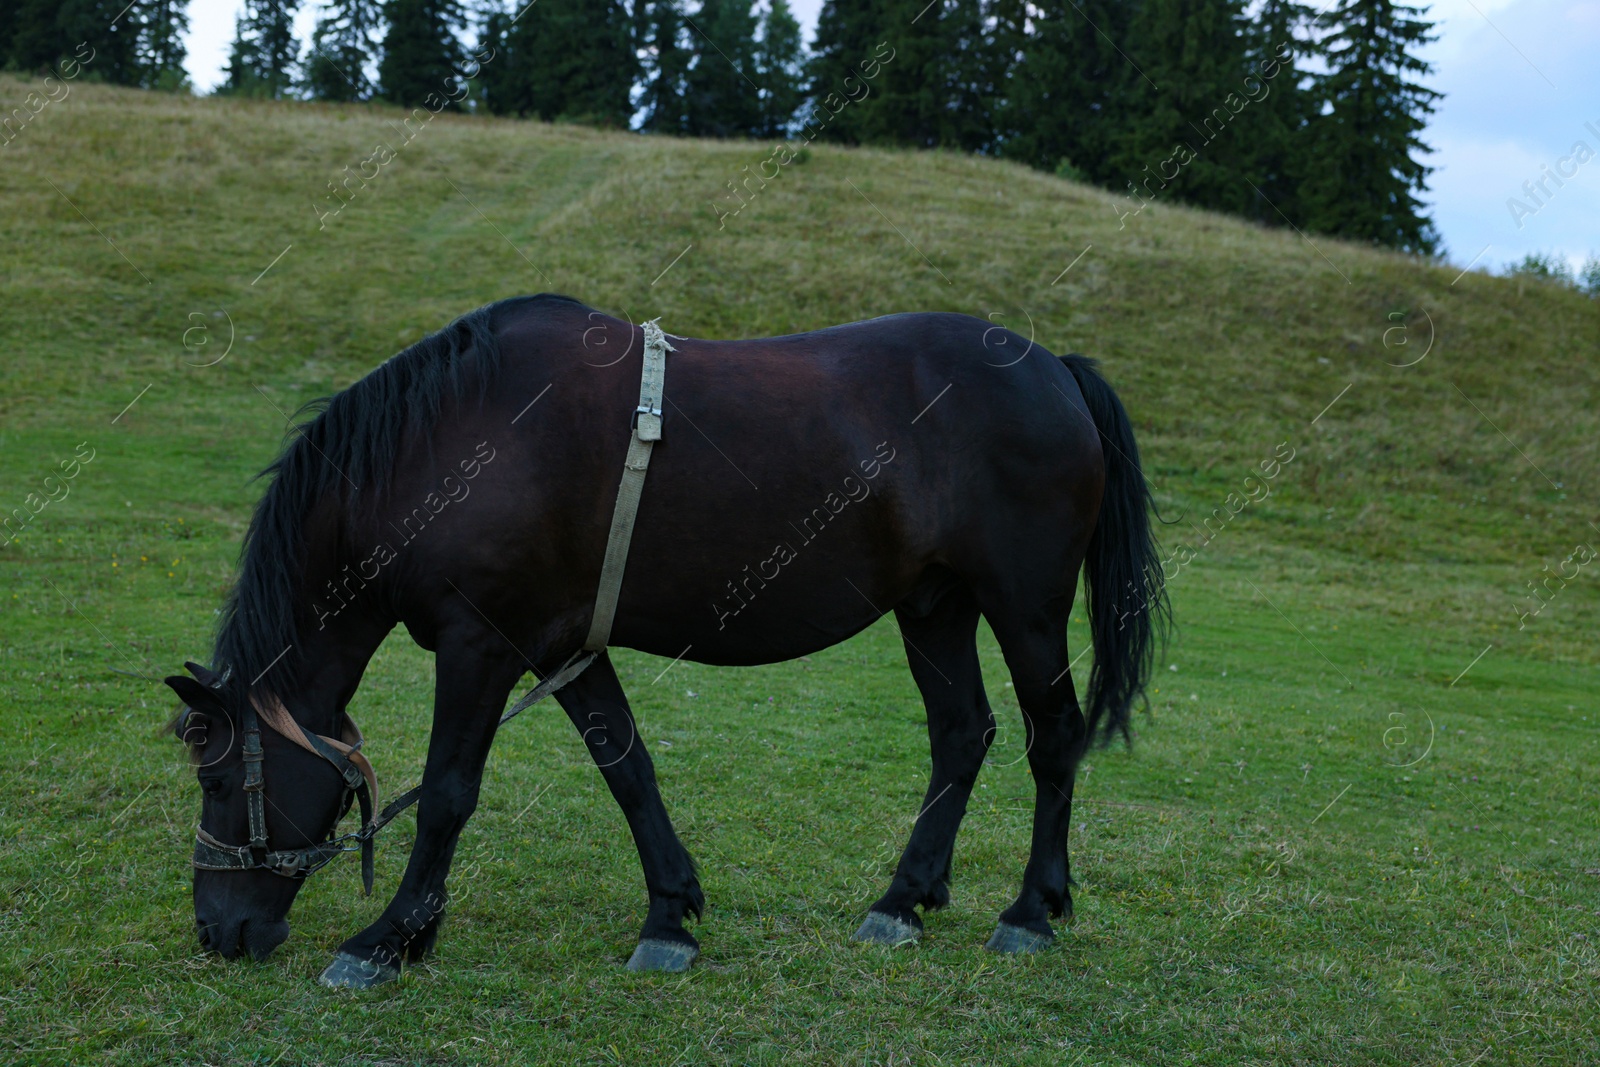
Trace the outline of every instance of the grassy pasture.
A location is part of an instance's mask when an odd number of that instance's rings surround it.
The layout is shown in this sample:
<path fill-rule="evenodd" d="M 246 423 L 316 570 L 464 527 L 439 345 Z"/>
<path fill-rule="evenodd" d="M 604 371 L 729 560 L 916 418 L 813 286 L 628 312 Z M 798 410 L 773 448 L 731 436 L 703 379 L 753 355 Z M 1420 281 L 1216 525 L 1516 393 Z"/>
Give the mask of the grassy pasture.
<path fill-rule="evenodd" d="M 1530 588 L 1599 536 L 1600 308 L 1566 289 L 1472 273 L 1160 204 L 1120 220 L 1107 194 L 991 160 L 813 147 L 719 226 L 712 206 L 771 149 L 442 115 L 406 143 L 393 109 L 193 100 L 77 85 L 0 150 L 0 517 L 54 492 L 0 557 L 0 1063 L 472 1063 L 1577 1064 L 1595 1061 L 1600 970 L 1600 685 L 1595 568 L 1582 568 L 1533 616 Z M 349 384 L 394 350 L 482 302 L 548 288 L 684 334 L 725 337 L 787 332 L 914 308 L 991 315 L 1052 349 L 1096 355 L 1134 415 L 1163 514 L 1178 629 L 1133 749 L 1094 752 L 1082 776 L 1072 844 L 1078 917 L 1049 954 L 1012 960 L 978 949 L 1021 877 L 1033 798 L 1003 663 L 985 634 L 986 684 L 1005 725 L 958 842 L 953 900 L 918 944 L 886 952 L 846 940 L 890 875 L 927 781 L 924 715 L 890 624 L 804 661 L 738 671 L 615 653 L 681 835 L 700 863 L 708 901 L 701 962 L 682 978 L 622 972 L 643 912 L 643 883 L 625 825 L 563 715 L 542 705 L 502 735 L 452 878 L 454 902 L 434 959 L 372 996 L 331 995 L 313 983 L 337 943 L 377 915 L 404 866 L 409 815 L 380 848 L 377 896 L 363 900 L 353 859 L 311 880 L 294 908 L 292 938 L 262 966 L 201 957 L 193 936 L 186 852 L 198 801 L 191 770 L 162 728 L 174 701 L 146 680 L 203 655 L 263 467 L 297 404 Z M 399 632 L 381 649 L 355 705 L 388 790 L 412 781 L 421 766 L 433 664 Z M 329 188 L 384 141 L 395 156 L 319 230 Z M 1262 499 L 1238 506 L 1251 471 L 1291 453 Z M 44 482 L 83 443 L 93 452 L 62 492 Z M 0 101 L 25 98 L 30 83 L 0 76 Z"/>

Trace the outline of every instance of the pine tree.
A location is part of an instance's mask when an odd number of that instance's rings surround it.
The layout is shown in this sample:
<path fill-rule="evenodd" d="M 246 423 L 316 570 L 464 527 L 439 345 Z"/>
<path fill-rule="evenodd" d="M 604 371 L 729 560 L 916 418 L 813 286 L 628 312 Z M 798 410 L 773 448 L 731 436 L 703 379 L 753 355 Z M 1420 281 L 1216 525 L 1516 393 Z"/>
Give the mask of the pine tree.
<path fill-rule="evenodd" d="M 1248 70 L 1241 0 L 1145 0 L 1134 13 L 1123 49 L 1137 68 L 1117 117 L 1118 143 L 1111 160 L 1113 187 L 1144 199 L 1173 199 L 1217 210 L 1243 211 L 1255 197 L 1242 175 L 1250 144 L 1237 127 L 1252 104 L 1244 83 Z"/>
<path fill-rule="evenodd" d="M 458 71 L 465 58 L 457 34 L 465 25 L 465 15 L 460 0 L 386 0 L 384 11 L 388 24 L 378 68 L 382 95 L 390 101 L 406 106 L 427 106 L 435 111 L 445 106 L 454 109 L 458 106 L 450 97 L 461 83 Z"/>
<path fill-rule="evenodd" d="M 1114 0 L 1041 0 L 1033 15 L 1034 32 L 1026 42 L 1020 65 L 1012 80 L 1017 117 L 1008 123 L 1016 135 L 1002 146 L 1002 152 L 1042 168 L 1109 184 L 1118 175 L 1113 161 L 1133 81 L 1141 78 L 1132 61 L 1118 48 L 1127 44 L 1131 5 Z"/>
<path fill-rule="evenodd" d="M 1431 73 L 1431 66 L 1415 53 L 1434 37 L 1421 9 L 1391 0 L 1344 0 L 1317 18 L 1329 70 L 1315 79 L 1316 97 L 1323 107 L 1308 131 L 1317 151 L 1303 189 L 1309 228 L 1426 255 L 1435 252 L 1438 238 L 1415 193 L 1425 191 L 1429 168 L 1415 157 L 1430 151 L 1419 136 L 1439 94 L 1413 79 Z"/>
<path fill-rule="evenodd" d="M 644 111 L 640 129 L 662 133 L 684 133 L 686 119 L 684 107 L 685 81 L 692 53 L 687 40 L 688 28 L 681 0 L 641 0 L 637 20 L 641 49 L 646 55 L 643 68 L 643 93 L 640 103 Z"/>
<path fill-rule="evenodd" d="M 633 19 L 620 0 L 540 0 L 535 4 L 522 6 L 518 19 L 496 13 L 486 25 L 485 41 L 497 51 L 494 59 L 484 64 L 482 77 L 487 105 L 497 114 L 533 115 L 548 121 L 560 120 L 626 128 L 632 115 L 631 92 L 639 66 L 635 51 Z"/>
<path fill-rule="evenodd" d="M 703 0 L 698 11 L 687 20 L 691 28 L 690 45 L 695 56 L 686 76 L 685 131 L 694 136 L 733 137 L 750 135 L 761 126 L 761 89 L 755 81 L 756 19 L 749 0 Z"/>
<path fill-rule="evenodd" d="M 292 86 L 292 72 L 296 64 L 300 47 L 293 35 L 293 19 L 300 0 L 246 0 L 244 10 L 238 19 L 226 80 L 219 91 L 237 95 L 277 98 L 288 94 Z"/>
<path fill-rule="evenodd" d="M 368 68 L 375 68 L 379 36 L 382 26 L 381 0 L 331 0 L 314 28 L 310 51 L 306 55 L 303 85 L 308 95 L 315 99 L 338 101 L 370 100 L 377 92 Z"/>
<path fill-rule="evenodd" d="M 805 94 L 801 29 L 786 0 L 770 0 L 770 5 L 761 17 L 760 33 L 754 54 L 755 79 L 761 87 L 761 104 L 756 135 L 765 138 L 777 138 L 785 135 Z"/>

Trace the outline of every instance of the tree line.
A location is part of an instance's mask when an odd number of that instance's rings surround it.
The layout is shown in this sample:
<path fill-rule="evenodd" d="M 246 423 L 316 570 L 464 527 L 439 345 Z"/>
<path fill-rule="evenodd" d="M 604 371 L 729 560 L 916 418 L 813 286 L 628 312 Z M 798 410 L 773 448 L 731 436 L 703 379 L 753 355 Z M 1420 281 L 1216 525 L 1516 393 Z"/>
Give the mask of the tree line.
<path fill-rule="evenodd" d="M 436 98 L 452 108 L 689 136 L 822 139 L 846 143 L 950 149 L 1005 157 L 1117 191 L 1125 226 L 1150 202 L 1175 201 L 1424 254 L 1437 251 L 1437 237 L 1419 198 L 1430 172 L 1420 136 L 1437 95 L 1419 82 L 1430 70 L 1418 52 L 1434 35 L 1420 8 L 1392 0 L 1338 0 L 1319 12 L 1295 0 L 828 0 L 809 51 L 785 0 L 611 0 L 322 0 L 308 47 L 292 31 L 301 0 L 245 0 L 220 93 L 342 101 L 386 100 L 413 107 Z M 13 69 L 40 70 L 84 39 L 97 49 L 96 77 L 148 88 L 182 88 L 184 0 L 134 0 L 119 17 L 118 0 L 15 0 L 0 15 L 0 52 Z"/>
<path fill-rule="evenodd" d="M 71 56 L 78 60 L 93 55 L 86 65 L 87 79 L 140 88 L 176 90 L 188 85 L 183 66 L 185 51 L 181 38 L 188 25 L 187 0 L 57 0 L 0 0 L 0 67 L 30 73 L 49 73 Z"/>
<path fill-rule="evenodd" d="M 1415 252 L 1435 253 L 1438 239 L 1419 198 L 1430 170 L 1420 159 L 1428 150 L 1419 138 L 1438 95 L 1418 82 L 1431 68 L 1417 53 L 1434 36 L 1420 9 L 1390 0 L 1339 0 L 1320 12 L 1292 0 L 942 0 L 835 0 L 822 8 L 811 66 L 814 93 L 847 83 L 851 61 L 875 40 L 889 40 L 897 52 L 869 96 L 839 113 L 832 136 L 859 142 L 953 148 L 1008 157 L 1111 188 L 1125 196 L 1124 221 L 1152 201 L 1171 200 Z"/>

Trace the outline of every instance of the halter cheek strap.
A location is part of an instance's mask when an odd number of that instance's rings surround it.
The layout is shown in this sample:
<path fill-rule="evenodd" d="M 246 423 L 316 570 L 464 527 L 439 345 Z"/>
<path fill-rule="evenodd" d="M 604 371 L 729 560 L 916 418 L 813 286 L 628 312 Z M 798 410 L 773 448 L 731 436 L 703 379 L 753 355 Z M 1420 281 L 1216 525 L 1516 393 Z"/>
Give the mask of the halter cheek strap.
<path fill-rule="evenodd" d="M 311 732 L 294 720 L 282 703 L 275 700 L 268 704 L 255 704 L 261 715 L 273 729 L 292 742 L 329 762 L 343 776 L 347 788 L 355 794 L 359 802 L 363 830 L 372 824 L 378 796 L 378 786 L 374 768 L 359 749 L 363 741 L 360 730 L 347 713 L 342 718 L 344 741 Z M 364 892 L 370 895 L 375 875 L 373 835 L 359 836 Z"/>

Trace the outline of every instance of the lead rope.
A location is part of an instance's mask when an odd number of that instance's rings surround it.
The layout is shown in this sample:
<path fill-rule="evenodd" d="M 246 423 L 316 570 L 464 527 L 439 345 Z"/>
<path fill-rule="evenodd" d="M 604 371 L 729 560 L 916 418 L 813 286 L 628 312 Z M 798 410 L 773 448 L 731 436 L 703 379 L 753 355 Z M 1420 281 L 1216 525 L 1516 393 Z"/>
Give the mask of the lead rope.
<path fill-rule="evenodd" d="M 654 443 L 662 438 L 665 360 L 666 352 L 674 350 L 656 319 L 643 324 L 644 354 L 639 403 L 633 415 L 631 435 L 609 534 L 590 630 L 580 653 L 574 655 L 561 668 L 534 687 L 500 718 L 496 729 L 572 681 L 588 667 L 607 646 L 614 619 L 633 530 Z M 362 850 L 362 874 L 365 893 L 370 896 L 374 878 L 373 841 L 378 832 L 420 799 L 421 783 L 394 798 L 354 836 Z M 376 796 L 375 780 L 371 791 Z"/>

